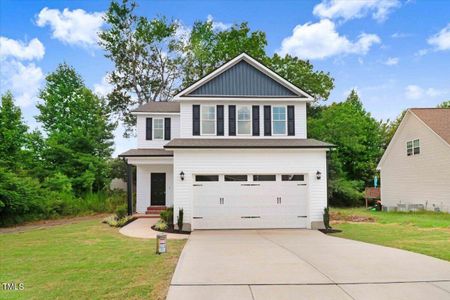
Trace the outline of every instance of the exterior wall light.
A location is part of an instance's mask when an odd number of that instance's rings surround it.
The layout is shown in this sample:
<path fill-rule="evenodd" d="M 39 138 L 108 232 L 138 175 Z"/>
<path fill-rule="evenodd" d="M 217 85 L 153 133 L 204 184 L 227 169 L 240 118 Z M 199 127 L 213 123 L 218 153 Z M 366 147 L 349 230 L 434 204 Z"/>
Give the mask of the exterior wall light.
<path fill-rule="evenodd" d="M 316 175 L 317 180 L 320 180 L 321 179 L 321 175 L 322 175 L 320 171 L 318 171 L 317 170 Z"/>
<path fill-rule="evenodd" d="M 184 173 L 182 170 L 180 173 L 180 178 L 183 182 L 185 174 Z"/>

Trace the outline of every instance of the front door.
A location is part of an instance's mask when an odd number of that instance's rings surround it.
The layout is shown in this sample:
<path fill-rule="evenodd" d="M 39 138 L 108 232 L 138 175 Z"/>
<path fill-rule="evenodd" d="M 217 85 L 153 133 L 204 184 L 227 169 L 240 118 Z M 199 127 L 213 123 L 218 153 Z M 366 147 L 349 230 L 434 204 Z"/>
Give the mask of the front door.
<path fill-rule="evenodd" d="M 165 205 L 166 201 L 166 174 L 164 173 L 151 173 L 151 206 L 160 205 Z"/>

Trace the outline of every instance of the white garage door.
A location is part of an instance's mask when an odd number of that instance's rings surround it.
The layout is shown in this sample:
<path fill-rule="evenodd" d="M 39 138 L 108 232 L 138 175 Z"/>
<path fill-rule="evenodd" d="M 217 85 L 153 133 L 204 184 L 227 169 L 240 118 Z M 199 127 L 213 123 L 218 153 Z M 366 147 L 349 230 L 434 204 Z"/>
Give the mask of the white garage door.
<path fill-rule="evenodd" d="M 194 229 L 222 229 L 267 228 L 305 228 L 307 213 L 307 188 L 306 177 L 302 174 L 266 174 L 262 175 L 254 174 L 235 174 L 213 175 L 194 175 Z"/>

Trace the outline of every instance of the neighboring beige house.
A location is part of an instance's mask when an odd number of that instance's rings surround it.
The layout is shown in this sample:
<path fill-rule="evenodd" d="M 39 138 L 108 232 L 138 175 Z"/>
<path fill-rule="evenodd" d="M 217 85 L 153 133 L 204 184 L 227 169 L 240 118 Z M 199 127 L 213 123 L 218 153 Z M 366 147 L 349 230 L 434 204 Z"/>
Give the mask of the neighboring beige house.
<path fill-rule="evenodd" d="M 377 167 L 381 173 L 381 199 L 383 206 L 390 209 L 395 207 L 400 210 L 409 210 L 423 207 L 428 210 L 437 210 L 450 212 L 450 109 L 442 108 L 412 108 L 407 111 Z"/>

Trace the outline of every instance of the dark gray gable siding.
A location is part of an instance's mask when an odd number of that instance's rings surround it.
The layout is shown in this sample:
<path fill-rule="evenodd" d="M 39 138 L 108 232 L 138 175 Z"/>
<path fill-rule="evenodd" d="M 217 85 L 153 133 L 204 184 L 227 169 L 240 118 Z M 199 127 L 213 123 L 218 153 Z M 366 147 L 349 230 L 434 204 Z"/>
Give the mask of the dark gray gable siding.
<path fill-rule="evenodd" d="M 207 82 L 188 94 L 188 96 L 243 96 L 249 97 L 254 96 L 275 97 L 279 96 L 286 97 L 293 97 L 297 96 L 296 94 L 287 88 L 263 73 L 243 60 L 238 63 L 216 77 Z"/>

